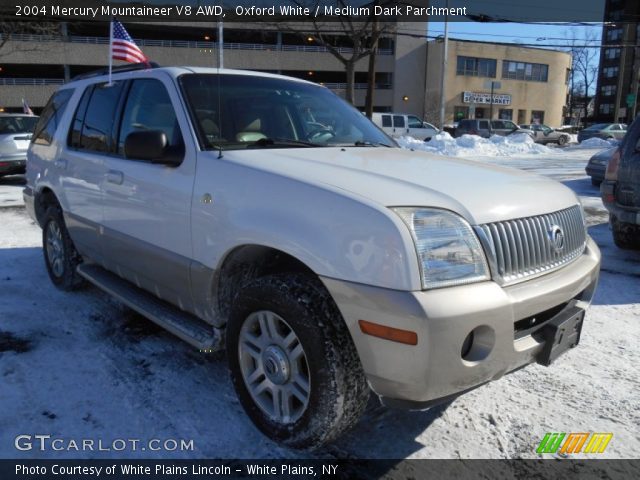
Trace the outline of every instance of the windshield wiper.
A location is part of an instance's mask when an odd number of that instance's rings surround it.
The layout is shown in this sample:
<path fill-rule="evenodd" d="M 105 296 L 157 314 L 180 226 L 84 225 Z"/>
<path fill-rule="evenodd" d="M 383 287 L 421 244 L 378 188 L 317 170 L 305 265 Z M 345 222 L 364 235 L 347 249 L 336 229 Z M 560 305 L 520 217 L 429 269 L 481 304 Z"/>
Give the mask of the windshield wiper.
<path fill-rule="evenodd" d="M 353 143 L 333 143 L 329 146 L 338 147 L 381 147 L 392 148 L 392 146 L 387 144 L 365 141 L 357 141 Z"/>
<path fill-rule="evenodd" d="M 277 138 L 272 138 L 266 137 L 258 140 L 249 144 L 248 143 L 248 147 L 313 147 L 322 147 L 323 145 L 318 144 L 311 142 L 306 141 L 289 139 Z"/>

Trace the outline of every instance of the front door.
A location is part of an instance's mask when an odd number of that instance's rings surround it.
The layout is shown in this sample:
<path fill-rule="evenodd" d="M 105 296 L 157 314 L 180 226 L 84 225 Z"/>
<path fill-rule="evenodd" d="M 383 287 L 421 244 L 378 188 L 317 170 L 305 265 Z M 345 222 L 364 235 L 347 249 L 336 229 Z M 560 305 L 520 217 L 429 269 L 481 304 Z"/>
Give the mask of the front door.
<path fill-rule="evenodd" d="M 178 93 L 172 83 L 150 78 L 131 80 L 122 108 L 113 153 L 105 160 L 106 174 L 102 183 L 104 228 L 102 244 L 108 268 L 158 296 L 188 311 L 193 309 L 189 271 L 192 256 L 190 210 L 195 168 L 195 147 L 192 142 L 186 142 L 182 132 L 188 132 L 186 117 L 174 106 L 179 104 Z M 127 158 L 124 150 L 125 140 L 130 133 L 144 130 L 159 130 L 165 133 L 169 148 L 179 151 L 184 159 L 178 167 L 156 164 L 134 158 Z"/>

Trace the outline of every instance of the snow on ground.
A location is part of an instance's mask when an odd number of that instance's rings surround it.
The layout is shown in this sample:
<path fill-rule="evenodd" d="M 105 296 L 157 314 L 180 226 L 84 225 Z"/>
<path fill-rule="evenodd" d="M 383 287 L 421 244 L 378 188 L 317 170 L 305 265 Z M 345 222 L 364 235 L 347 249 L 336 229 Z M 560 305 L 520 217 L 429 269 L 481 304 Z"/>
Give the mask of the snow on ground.
<path fill-rule="evenodd" d="M 40 230 L 20 207 L 0 208 L 0 458 L 83 458 L 308 458 L 310 454 L 286 450 L 267 440 L 254 428 L 241 409 L 228 377 L 223 354 L 203 355 L 91 286 L 74 294 L 57 291 L 48 280 L 42 257 Z M 602 458 L 636 458 L 640 449 L 640 381 L 637 367 L 640 362 L 640 253 L 620 250 L 613 245 L 598 191 L 583 173 L 587 159 L 598 150 L 564 148 L 549 154 L 524 154 L 508 157 L 472 155 L 475 161 L 518 167 L 559 180 L 578 193 L 586 209 L 590 233 L 601 247 L 603 263 L 598 292 L 586 318 L 581 343 L 548 368 L 533 365 L 477 389 L 449 403 L 425 412 L 405 412 L 379 407 L 373 399 L 367 412 L 355 429 L 329 448 L 313 454 L 318 457 L 361 458 L 536 458 L 535 448 L 546 432 L 613 432 L 613 438 Z M 27 433 L 79 439 L 152 438 L 194 440 L 193 452 L 17 452 L 14 448 L 14 436 Z M 0 196 L 5 188 L 0 180 Z"/>
<path fill-rule="evenodd" d="M 448 132 L 442 132 L 427 142 L 420 141 L 410 137 L 401 137 L 396 140 L 402 147 L 450 156 L 461 157 L 468 157 L 474 155 L 487 156 L 491 155 L 502 156 L 510 156 L 520 154 L 554 154 L 558 151 L 536 143 L 526 134 L 521 134 L 506 136 L 494 135 L 487 139 L 474 135 L 463 135 L 455 139 Z"/>
<path fill-rule="evenodd" d="M 615 139 L 605 140 L 600 138 L 594 137 L 595 138 L 590 138 L 581 142 L 578 146 L 573 148 L 586 148 L 590 149 L 593 148 L 597 148 L 604 149 L 619 145 L 620 141 Z"/>

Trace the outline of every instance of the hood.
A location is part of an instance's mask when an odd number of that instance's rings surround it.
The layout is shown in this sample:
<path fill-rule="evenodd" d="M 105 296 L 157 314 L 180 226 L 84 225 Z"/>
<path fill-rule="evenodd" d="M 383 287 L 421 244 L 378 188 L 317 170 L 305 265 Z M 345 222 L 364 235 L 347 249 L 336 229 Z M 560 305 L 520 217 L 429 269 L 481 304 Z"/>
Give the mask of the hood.
<path fill-rule="evenodd" d="M 370 200 L 383 206 L 418 206 L 442 208 L 457 212 L 474 225 L 553 212 L 577 204 L 578 200 L 573 191 L 561 184 L 545 177 L 514 169 L 397 148 L 348 147 L 344 148 L 261 149 L 225 152 L 224 159 L 309 183 L 330 186 Z"/>

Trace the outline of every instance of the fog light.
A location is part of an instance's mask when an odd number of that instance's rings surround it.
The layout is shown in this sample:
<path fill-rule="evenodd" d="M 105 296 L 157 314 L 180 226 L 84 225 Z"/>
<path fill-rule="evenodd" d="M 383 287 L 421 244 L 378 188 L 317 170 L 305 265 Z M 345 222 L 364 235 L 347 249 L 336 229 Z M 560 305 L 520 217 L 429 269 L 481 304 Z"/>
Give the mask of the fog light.
<path fill-rule="evenodd" d="M 472 366 L 484 360 L 488 357 L 494 346 L 495 342 L 495 332 L 491 327 L 484 325 L 475 328 L 467 335 L 461 347 L 461 357 L 464 364 L 468 366 Z"/>

